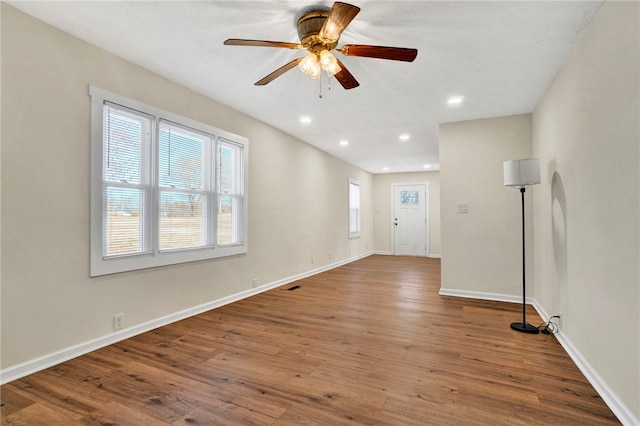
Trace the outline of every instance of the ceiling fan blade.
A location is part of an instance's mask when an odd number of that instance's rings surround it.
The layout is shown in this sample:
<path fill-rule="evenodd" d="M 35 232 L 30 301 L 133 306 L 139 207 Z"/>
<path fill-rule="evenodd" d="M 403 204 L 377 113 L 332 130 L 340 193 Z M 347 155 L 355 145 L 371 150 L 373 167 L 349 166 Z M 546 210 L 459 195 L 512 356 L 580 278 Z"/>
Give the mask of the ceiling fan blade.
<path fill-rule="evenodd" d="M 347 69 L 342 62 L 338 60 L 337 62 L 341 69 L 342 70 L 334 75 L 334 76 L 342 86 L 345 89 L 351 89 L 359 86 L 359 83 Z"/>
<path fill-rule="evenodd" d="M 255 85 L 260 86 L 266 85 L 275 79 L 291 69 L 296 67 L 303 58 L 297 58 L 276 70 L 255 83 Z"/>
<path fill-rule="evenodd" d="M 335 2 L 319 33 L 319 37 L 323 40 L 333 42 L 337 41 L 344 30 L 359 12 L 361 8 L 345 3 L 339 2 Z"/>
<path fill-rule="evenodd" d="M 284 42 L 273 41 L 259 40 L 237 39 L 228 39 L 224 41 L 224 45 L 246 46 L 267 47 L 285 48 L 292 49 L 299 49 L 304 47 L 301 44 Z"/>
<path fill-rule="evenodd" d="M 400 61 L 411 62 L 416 58 L 418 52 L 417 49 L 380 46 L 362 45 L 345 45 L 340 50 L 344 55 L 349 56 L 367 57 Z"/>

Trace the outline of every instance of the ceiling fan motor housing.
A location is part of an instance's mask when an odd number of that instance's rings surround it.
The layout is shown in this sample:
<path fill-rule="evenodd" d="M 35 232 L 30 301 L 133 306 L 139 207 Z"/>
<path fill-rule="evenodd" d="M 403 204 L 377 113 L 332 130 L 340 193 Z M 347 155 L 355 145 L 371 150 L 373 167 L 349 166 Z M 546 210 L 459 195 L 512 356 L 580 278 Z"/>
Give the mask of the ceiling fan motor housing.
<path fill-rule="evenodd" d="M 318 35 L 329 15 L 329 10 L 312 10 L 306 12 L 302 17 L 298 19 L 297 26 L 298 35 L 302 45 L 307 49 L 312 52 L 318 53 L 321 50 L 333 50 L 337 45 L 339 40 L 328 41 L 323 39 Z"/>

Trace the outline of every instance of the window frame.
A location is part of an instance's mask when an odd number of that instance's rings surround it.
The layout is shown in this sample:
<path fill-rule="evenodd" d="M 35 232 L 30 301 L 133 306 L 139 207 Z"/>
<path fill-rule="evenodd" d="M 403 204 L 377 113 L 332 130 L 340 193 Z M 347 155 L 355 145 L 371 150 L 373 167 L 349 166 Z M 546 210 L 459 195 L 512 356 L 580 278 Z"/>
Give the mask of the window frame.
<path fill-rule="evenodd" d="M 362 206 L 361 197 L 361 186 L 360 181 L 350 178 L 348 180 L 348 197 L 347 201 L 348 207 L 348 234 L 349 238 L 359 238 L 361 235 L 361 204 Z M 356 218 L 356 230 L 352 232 L 352 186 L 358 187 L 358 195 L 357 193 L 358 202 Z"/>
<path fill-rule="evenodd" d="M 249 142 L 247 138 L 211 126 L 90 85 L 89 92 L 91 107 L 91 118 L 90 197 L 90 276 L 93 277 L 123 272 L 196 261 L 246 254 L 248 250 L 248 166 Z M 217 208 L 210 212 L 207 221 L 214 227 L 211 245 L 205 247 L 160 251 L 159 246 L 159 222 L 160 218 L 159 195 L 161 191 L 158 180 L 158 133 L 160 120 L 171 122 L 212 136 L 214 141 L 212 148 L 214 155 L 212 167 L 217 167 L 218 146 L 221 142 L 232 143 L 241 147 L 240 170 L 238 174 L 242 211 L 238 216 L 242 222 L 240 226 L 240 241 L 236 243 L 219 245 L 217 229 L 218 225 Z M 103 257 L 104 238 L 103 231 L 103 158 L 104 153 L 103 134 L 103 107 L 105 102 L 121 106 L 148 116 L 153 116 L 151 150 L 151 192 L 150 201 L 146 207 L 151 210 L 144 215 L 151 229 L 151 253 Z M 217 184 L 214 180 L 210 193 L 213 198 L 212 206 L 217 206 L 218 201 Z M 217 171 L 214 170 L 214 179 L 217 179 Z"/>

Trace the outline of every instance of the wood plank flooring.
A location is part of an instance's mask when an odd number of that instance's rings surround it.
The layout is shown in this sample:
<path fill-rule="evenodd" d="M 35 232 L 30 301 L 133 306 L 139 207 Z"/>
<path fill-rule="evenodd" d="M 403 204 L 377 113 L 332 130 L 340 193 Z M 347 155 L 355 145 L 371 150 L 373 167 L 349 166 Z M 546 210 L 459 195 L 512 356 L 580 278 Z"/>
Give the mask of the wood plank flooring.
<path fill-rule="evenodd" d="M 370 257 L 149 332 L 4 385 L 1 389 L 3 425 L 329 425 L 356 424 L 387 425 L 609 425 L 620 424 L 552 335 L 524 335 L 510 329 L 510 322 L 520 320 L 521 305 L 440 296 L 440 263 L 438 259 L 380 256 Z M 532 309 L 527 319 L 536 325 L 543 322 Z"/>

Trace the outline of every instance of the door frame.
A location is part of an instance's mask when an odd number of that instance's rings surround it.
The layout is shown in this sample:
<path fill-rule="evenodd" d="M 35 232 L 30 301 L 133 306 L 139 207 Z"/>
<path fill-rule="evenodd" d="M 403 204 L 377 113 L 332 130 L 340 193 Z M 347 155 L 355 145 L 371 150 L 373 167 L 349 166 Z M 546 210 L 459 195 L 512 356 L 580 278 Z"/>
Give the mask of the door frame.
<path fill-rule="evenodd" d="M 429 213 L 430 205 L 429 181 L 423 182 L 392 183 L 390 189 L 391 193 L 390 200 L 390 220 L 391 244 L 391 254 L 394 255 L 396 250 L 395 243 L 395 229 L 394 225 L 395 203 L 395 188 L 401 186 L 411 186 L 424 185 L 425 189 L 425 220 L 426 218 L 425 227 L 425 257 L 429 257 L 430 253 L 429 235 L 430 217 Z"/>

